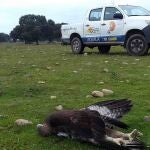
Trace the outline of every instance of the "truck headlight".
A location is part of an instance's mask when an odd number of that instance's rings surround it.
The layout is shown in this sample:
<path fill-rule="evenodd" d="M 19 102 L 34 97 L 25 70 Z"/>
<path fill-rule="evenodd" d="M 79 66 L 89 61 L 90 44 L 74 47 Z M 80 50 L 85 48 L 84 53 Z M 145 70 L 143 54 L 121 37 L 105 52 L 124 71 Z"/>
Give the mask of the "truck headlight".
<path fill-rule="evenodd" d="M 150 20 L 145 20 L 145 21 L 149 26 L 150 24 Z"/>

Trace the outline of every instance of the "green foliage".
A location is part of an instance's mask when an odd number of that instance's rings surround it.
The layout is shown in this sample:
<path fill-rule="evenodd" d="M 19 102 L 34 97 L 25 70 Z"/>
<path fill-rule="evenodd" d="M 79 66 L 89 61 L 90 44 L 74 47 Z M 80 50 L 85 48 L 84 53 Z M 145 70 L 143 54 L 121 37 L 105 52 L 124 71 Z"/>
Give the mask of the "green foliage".
<path fill-rule="evenodd" d="M 54 24 L 56 23 L 52 20 L 46 20 L 45 16 L 35 15 L 24 15 L 26 16 L 22 16 L 19 20 L 19 25 L 18 25 L 11 31 L 10 35 L 13 39 L 13 41 L 16 41 L 17 39 L 22 40 L 24 40 L 26 44 L 29 43 L 36 42 L 37 46 L 39 44 L 39 40 L 46 40 L 51 41 L 55 39 L 60 39 L 61 35 L 60 31 L 61 27 L 61 25 L 59 24 Z"/>
<path fill-rule="evenodd" d="M 130 113 L 122 119 L 131 127 L 128 132 L 133 130 L 135 128 L 141 131 L 144 135 L 141 139 L 148 145 L 150 145 L 149 123 L 143 121 L 144 116 L 150 115 L 150 91 L 149 93 L 150 85 L 150 71 L 149 56 L 141 57 L 130 57 L 124 52 L 122 52 L 123 48 L 117 47 L 113 47 L 109 55 L 100 55 L 97 49 L 90 50 L 86 49 L 88 55 L 73 55 L 71 52 L 70 46 L 52 45 L 41 45 L 37 46 L 33 45 L 9 44 L 1 44 L 0 47 L 0 93 L 0 115 L 7 116 L 6 118 L 0 119 L 0 131 L 0 149 L 3 150 L 77 150 L 99 150 L 99 148 L 92 146 L 92 145 L 71 140 L 54 137 L 42 138 L 37 134 L 36 125 L 44 120 L 48 113 L 54 111 L 55 106 L 62 104 L 65 109 L 80 109 L 98 101 L 121 98 L 129 98 L 133 100 L 134 107 Z M 114 95 L 103 97 L 105 98 L 87 98 L 86 96 L 95 90 L 100 90 L 104 88 L 111 89 L 114 91 Z M 18 127 L 14 125 L 14 121 L 20 118 L 27 119 L 33 121 L 34 125 L 25 127 Z M 50 99 L 50 96 L 57 96 L 55 100 Z M 109 71 L 107 72 L 103 71 L 106 67 Z M 43 84 L 38 81 L 44 81 Z M 104 84 L 100 84 L 103 80 Z"/>
<path fill-rule="evenodd" d="M 21 26 L 41 26 L 47 24 L 47 20 L 46 20 L 45 16 L 35 15 L 31 14 L 33 15 L 28 15 L 22 16 L 19 20 L 20 27 Z"/>
<path fill-rule="evenodd" d="M 10 38 L 9 39 L 9 35 L 4 33 L 0 33 L 0 42 L 8 42 Z"/>
<path fill-rule="evenodd" d="M 15 43 L 17 39 L 22 39 L 22 30 L 23 30 L 20 25 L 18 25 L 13 29 L 14 30 L 10 32 L 10 36 L 13 40 Z"/>

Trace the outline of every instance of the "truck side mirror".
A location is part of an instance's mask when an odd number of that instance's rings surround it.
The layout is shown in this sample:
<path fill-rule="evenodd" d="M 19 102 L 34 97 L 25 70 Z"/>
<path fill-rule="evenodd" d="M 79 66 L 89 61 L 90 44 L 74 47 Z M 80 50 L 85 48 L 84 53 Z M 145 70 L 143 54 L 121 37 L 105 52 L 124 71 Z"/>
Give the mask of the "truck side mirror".
<path fill-rule="evenodd" d="M 115 13 L 113 16 L 114 19 L 123 19 L 123 15 L 120 13 Z"/>

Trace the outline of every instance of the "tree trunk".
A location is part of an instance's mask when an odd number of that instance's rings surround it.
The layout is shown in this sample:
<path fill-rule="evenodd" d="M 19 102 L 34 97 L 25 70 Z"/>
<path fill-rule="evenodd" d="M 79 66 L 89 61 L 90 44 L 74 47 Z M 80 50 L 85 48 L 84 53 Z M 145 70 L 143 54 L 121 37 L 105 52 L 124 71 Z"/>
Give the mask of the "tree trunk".
<path fill-rule="evenodd" d="M 36 45 L 39 45 L 39 41 L 37 39 L 36 41 Z"/>

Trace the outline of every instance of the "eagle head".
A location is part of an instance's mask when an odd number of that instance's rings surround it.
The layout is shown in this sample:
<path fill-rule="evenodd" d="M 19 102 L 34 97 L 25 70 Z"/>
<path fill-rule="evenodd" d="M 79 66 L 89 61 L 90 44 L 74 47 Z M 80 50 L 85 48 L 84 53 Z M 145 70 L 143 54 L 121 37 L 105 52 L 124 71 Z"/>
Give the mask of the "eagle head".
<path fill-rule="evenodd" d="M 41 136 L 46 137 L 50 135 L 51 133 L 51 128 L 46 124 L 38 124 L 37 127 L 38 132 Z"/>

